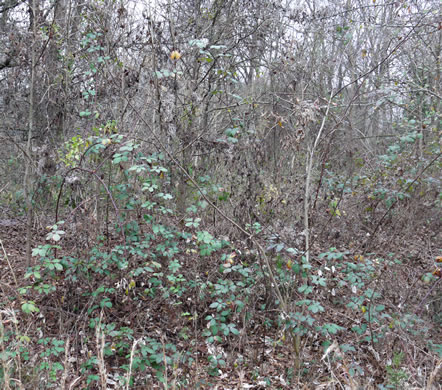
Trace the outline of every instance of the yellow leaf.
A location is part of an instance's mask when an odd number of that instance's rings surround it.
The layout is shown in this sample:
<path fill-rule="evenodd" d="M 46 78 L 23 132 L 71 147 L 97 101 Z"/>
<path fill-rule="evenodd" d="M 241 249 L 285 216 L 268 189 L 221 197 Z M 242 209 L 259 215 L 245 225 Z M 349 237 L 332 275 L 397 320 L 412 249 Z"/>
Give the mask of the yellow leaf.
<path fill-rule="evenodd" d="M 170 57 L 171 60 L 179 60 L 181 58 L 181 54 L 176 50 L 175 50 L 171 52 Z"/>
<path fill-rule="evenodd" d="M 232 252 L 227 258 L 226 262 L 232 264 L 234 263 L 234 260 L 232 260 L 236 257 L 236 253 L 234 252 Z"/>
<path fill-rule="evenodd" d="M 363 262 L 364 260 L 364 256 L 362 255 L 355 255 L 354 258 L 355 261 L 359 261 Z"/>

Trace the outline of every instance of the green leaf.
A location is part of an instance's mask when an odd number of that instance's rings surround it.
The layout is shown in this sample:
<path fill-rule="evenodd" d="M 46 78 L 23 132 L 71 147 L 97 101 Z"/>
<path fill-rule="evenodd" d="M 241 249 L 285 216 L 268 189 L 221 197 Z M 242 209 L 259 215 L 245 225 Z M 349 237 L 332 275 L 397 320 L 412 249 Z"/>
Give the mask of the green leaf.
<path fill-rule="evenodd" d="M 197 232 L 197 237 L 198 241 L 208 244 L 212 242 L 214 238 L 213 237 L 209 232 L 205 231 L 200 231 L 202 232 Z"/>
<path fill-rule="evenodd" d="M 208 40 L 206 39 L 192 39 L 194 40 L 190 40 L 189 43 L 190 46 L 196 46 L 201 49 L 205 48 L 207 46 L 208 42 Z"/>
<path fill-rule="evenodd" d="M 380 312 L 384 310 L 385 309 L 385 305 L 379 304 L 381 305 L 377 305 L 375 308 L 375 311 Z"/>
<path fill-rule="evenodd" d="M 227 47 L 224 45 L 211 45 L 210 48 L 216 50 L 224 49 Z"/>
<path fill-rule="evenodd" d="M 144 165 L 134 165 L 128 169 L 130 170 L 128 171 L 135 171 L 136 173 L 140 173 L 144 171 L 146 171 L 146 166 Z"/>
<path fill-rule="evenodd" d="M 63 265 L 61 263 L 57 262 L 58 263 L 54 263 L 55 267 L 57 270 L 62 271 L 63 269 Z"/>
<path fill-rule="evenodd" d="M 367 324 L 363 324 L 360 326 L 356 326 L 352 327 L 352 330 L 356 332 L 359 336 L 360 335 L 364 334 L 367 328 Z"/>
<path fill-rule="evenodd" d="M 356 350 L 352 345 L 348 344 L 342 344 L 340 347 L 342 351 L 342 352 L 346 353 L 344 352 L 356 352 Z"/>
<path fill-rule="evenodd" d="M 99 376 L 97 375 L 89 375 L 87 378 L 87 383 L 88 385 L 95 381 L 98 381 L 99 380 Z"/>
<path fill-rule="evenodd" d="M 303 285 L 298 288 L 298 290 L 299 292 L 304 294 L 306 295 L 312 292 L 313 291 L 313 287 L 306 284 Z"/>
<path fill-rule="evenodd" d="M 34 312 L 39 312 L 39 310 L 34 301 L 28 301 L 24 303 L 23 303 L 21 307 L 22 311 L 27 314 Z"/>
<path fill-rule="evenodd" d="M 100 303 L 100 307 L 102 308 L 106 307 L 108 308 L 112 308 L 112 302 L 108 299 L 110 298 L 104 298 Z"/>
<path fill-rule="evenodd" d="M 169 200 L 173 198 L 174 197 L 170 194 L 166 193 L 159 193 L 155 195 L 158 197 L 160 197 L 164 199 L 165 200 Z"/>
<path fill-rule="evenodd" d="M 44 246 L 40 246 L 32 250 L 32 256 L 36 256 L 45 257 L 48 253 L 51 248 L 50 245 L 46 245 Z"/>
<path fill-rule="evenodd" d="M 313 313 L 324 312 L 325 310 L 323 306 L 318 302 L 313 302 L 309 307 L 308 305 L 308 310 L 309 310 Z"/>
<path fill-rule="evenodd" d="M 229 329 L 231 333 L 235 335 L 239 335 L 239 333 L 240 333 L 238 329 L 237 330 L 234 324 L 229 324 Z"/>
<path fill-rule="evenodd" d="M 331 334 L 335 334 L 339 331 L 345 329 L 337 325 L 332 323 L 328 323 L 328 324 L 323 325 L 323 329 L 327 331 L 327 332 Z"/>

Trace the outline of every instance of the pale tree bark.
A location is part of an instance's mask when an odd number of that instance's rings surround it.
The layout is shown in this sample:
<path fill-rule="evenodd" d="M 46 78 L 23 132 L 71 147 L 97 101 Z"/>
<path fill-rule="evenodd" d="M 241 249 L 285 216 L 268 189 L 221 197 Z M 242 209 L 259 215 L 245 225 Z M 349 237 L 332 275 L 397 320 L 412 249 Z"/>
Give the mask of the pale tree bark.
<path fill-rule="evenodd" d="M 29 94 L 28 130 L 28 135 L 26 147 L 27 157 L 25 159 L 26 163 L 24 181 L 24 191 L 26 203 L 27 224 L 26 227 L 26 265 L 27 269 L 31 265 L 32 227 L 33 218 L 32 197 L 32 148 L 32 139 L 34 132 L 34 99 L 36 64 L 35 44 L 37 35 L 37 0 L 33 0 L 30 12 L 31 13 L 32 29 L 31 58 Z"/>
<path fill-rule="evenodd" d="M 70 38 L 69 33 L 66 29 L 67 22 L 66 18 L 68 9 L 66 0 L 57 0 L 54 5 L 53 12 L 53 19 L 48 29 L 48 55 L 46 56 L 45 67 L 48 82 L 47 87 L 47 126 L 49 138 L 59 141 L 63 138 L 63 134 L 65 127 L 64 123 L 66 118 L 66 96 L 63 96 L 68 85 L 63 88 L 63 71 L 64 64 L 59 59 L 60 55 L 58 51 L 68 44 Z"/>

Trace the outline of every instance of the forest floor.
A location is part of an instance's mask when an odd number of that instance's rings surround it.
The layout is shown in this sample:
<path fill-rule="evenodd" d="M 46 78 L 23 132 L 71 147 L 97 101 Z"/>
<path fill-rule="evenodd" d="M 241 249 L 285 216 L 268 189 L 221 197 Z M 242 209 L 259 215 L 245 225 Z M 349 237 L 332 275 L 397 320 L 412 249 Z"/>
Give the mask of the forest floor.
<path fill-rule="evenodd" d="M 422 317 L 424 322 L 416 325 L 416 337 L 409 336 L 403 329 L 386 334 L 384 341 L 376 345 L 363 341 L 356 350 L 342 351 L 339 346 L 354 345 L 354 333 L 345 331 L 336 334 L 332 345 L 325 350 L 321 344 L 322 340 L 315 334 L 304 336 L 301 343 L 302 369 L 297 369 L 293 341 L 285 338 L 285 334 L 275 326 L 266 326 L 264 317 L 255 316 L 254 325 L 241 332 L 239 339 L 228 344 L 221 344 L 218 350 L 211 350 L 198 325 L 191 331 L 182 318 L 177 317 L 172 308 L 159 302 L 146 308 L 150 313 L 148 323 L 142 326 L 143 331 L 149 334 L 162 334 L 183 351 L 192 350 L 193 364 L 171 367 L 167 387 L 154 380 L 152 386 L 133 386 L 138 389 L 179 388 L 179 378 L 187 378 L 188 388 L 211 389 L 370 389 L 440 389 L 441 359 L 428 350 L 422 335 L 439 343 L 442 339 L 440 323 L 434 321 L 431 299 L 440 299 L 440 282 L 428 288 L 422 287 L 421 275 L 432 271 L 434 264 L 419 256 L 420 247 L 427 245 L 417 239 L 411 242 L 399 237 L 397 243 L 388 242 L 391 251 L 392 245 L 398 245 L 396 253 L 402 253 L 409 260 L 396 268 L 384 269 L 388 274 L 376 288 L 382 291 L 390 318 L 394 318 L 404 304 Z M 9 310 L 15 311 L 18 333 L 33 339 L 39 332 L 60 339 L 69 338 L 71 347 L 70 358 L 61 356 L 70 367 L 63 380 L 63 388 L 86 388 L 86 383 L 79 361 L 86 360 L 84 356 L 73 355 L 86 353 L 79 347 L 82 331 L 81 320 L 69 318 L 73 314 L 59 304 L 53 304 L 54 297 L 44 300 L 38 294 L 34 296 L 27 294 L 27 300 L 37 301 L 40 312 L 26 315 L 19 311 L 23 298 L 19 290 L 29 284 L 29 280 L 24 278 L 26 270 L 26 226 L 24 217 L 17 217 L 3 210 L 0 220 L 0 238 L 3 264 L 0 279 L 0 305 L 3 332 L 11 326 L 7 316 Z M 320 314 L 323 321 L 334 322 L 348 331 L 359 321 L 350 310 L 344 310 L 328 298 L 326 311 Z M 135 323 L 140 306 L 135 306 L 133 301 L 126 301 L 123 305 L 116 305 L 107 313 L 117 323 L 117 327 Z M 125 374 L 118 367 L 118 358 L 114 356 L 107 360 L 108 389 L 116 389 L 116 376 Z M 219 367 L 215 376 L 211 375 L 207 358 L 208 354 L 227 356 L 225 365 Z M 32 248 L 44 244 L 47 232 L 41 223 L 32 230 Z M 29 342 L 27 363 L 38 361 L 37 356 L 42 353 L 41 344 Z M 327 251 L 328 247 L 321 248 L 321 243 L 317 241 L 315 251 L 319 253 Z M 350 249 L 342 243 L 333 244 L 343 251 Z M 69 241 L 73 244 L 75 237 L 66 237 L 65 247 L 69 247 Z M 385 287 L 389 282 L 395 288 L 389 290 Z M 5 353 L 5 343 L 2 339 L 1 347 Z M 184 338 L 183 328 L 188 333 Z M 359 371 L 355 375 L 353 366 Z"/>

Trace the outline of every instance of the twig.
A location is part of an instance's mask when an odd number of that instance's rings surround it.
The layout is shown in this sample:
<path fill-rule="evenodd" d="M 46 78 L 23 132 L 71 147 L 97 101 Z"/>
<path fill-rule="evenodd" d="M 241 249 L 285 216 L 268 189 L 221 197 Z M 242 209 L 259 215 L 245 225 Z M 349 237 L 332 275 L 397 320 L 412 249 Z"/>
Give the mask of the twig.
<path fill-rule="evenodd" d="M 164 381 L 163 386 L 164 384 L 164 389 L 166 390 L 169 388 L 168 383 L 167 364 L 167 358 L 165 344 L 163 337 L 162 335 L 161 340 L 163 350 L 163 354 L 164 372 Z"/>
<path fill-rule="evenodd" d="M 106 381 L 107 376 L 106 371 L 104 358 L 104 354 L 105 340 L 104 333 L 101 328 L 103 315 L 103 312 L 101 312 L 99 321 L 96 325 L 96 341 L 97 355 L 98 365 L 100 377 L 101 386 L 101 390 L 107 390 L 107 379 Z"/>
<path fill-rule="evenodd" d="M 70 340 L 68 336 L 65 346 L 65 350 L 64 365 L 64 371 L 61 380 L 61 384 L 60 386 L 61 390 L 65 390 L 66 382 L 68 374 L 69 362 L 69 352 Z"/>
<path fill-rule="evenodd" d="M 433 387 L 433 383 L 442 365 L 442 359 L 438 359 L 440 360 L 438 361 L 430 376 L 430 378 L 427 384 L 426 389 L 427 390 L 432 390 Z"/>
<path fill-rule="evenodd" d="M 76 385 L 79 380 L 81 380 L 81 376 L 77 377 L 74 381 L 72 381 L 69 387 L 69 390 L 72 390 Z"/>
<path fill-rule="evenodd" d="M 5 258 L 7 262 L 13 277 L 15 285 L 18 286 L 17 278 L 16 278 L 15 274 L 8 257 L 4 247 L 3 244 L 2 240 L 0 238 L 0 244 L 2 248 L 4 254 L 4 258 Z"/>
<path fill-rule="evenodd" d="M 130 386 L 130 382 L 132 373 L 132 369 L 135 352 L 137 344 L 142 340 L 140 339 L 136 339 L 138 340 L 135 340 L 132 346 L 130 357 L 129 370 L 127 374 L 126 381 L 126 390 L 129 390 Z"/>
<path fill-rule="evenodd" d="M 1 359 L 2 365 L 3 382 L 5 386 L 5 390 L 10 390 L 11 388 L 9 384 L 10 382 L 10 362 L 7 358 L 8 355 L 6 353 L 4 343 L 5 338 L 4 337 L 4 329 L 3 325 L 4 321 L 1 312 L 0 313 L 0 350 L 5 358 Z"/>
<path fill-rule="evenodd" d="M 438 284 L 442 279 L 442 278 L 439 278 L 433 285 L 424 297 L 420 303 L 419 302 L 418 308 L 416 312 L 416 315 L 420 313 L 420 312 L 424 306 L 425 301 Z"/>
<path fill-rule="evenodd" d="M 4 191 L 9 185 L 9 183 L 7 183 L 4 187 L 0 189 L 0 193 Z"/>

